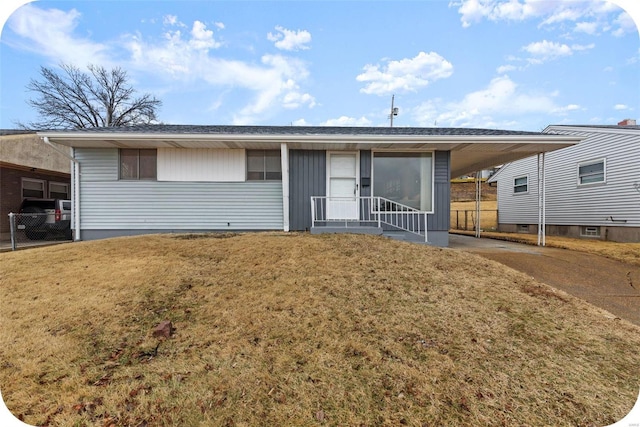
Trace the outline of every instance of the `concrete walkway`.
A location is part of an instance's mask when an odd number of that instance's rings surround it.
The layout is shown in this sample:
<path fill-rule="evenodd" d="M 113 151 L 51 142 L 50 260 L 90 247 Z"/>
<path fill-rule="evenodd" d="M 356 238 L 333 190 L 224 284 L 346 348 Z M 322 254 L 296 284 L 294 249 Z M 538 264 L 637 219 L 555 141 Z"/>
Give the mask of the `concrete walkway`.
<path fill-rule="evenodd" d="M 562 249 L 534 246 L 492 239 L 450 234 L 449 247 L 458 250 L 468 251 L 498 262 L 529 275 L 542 282 L 573 295 L 608 311 L 614 315 L 640 326 L 640 267 L 616 261 L 596 255 Z"/>

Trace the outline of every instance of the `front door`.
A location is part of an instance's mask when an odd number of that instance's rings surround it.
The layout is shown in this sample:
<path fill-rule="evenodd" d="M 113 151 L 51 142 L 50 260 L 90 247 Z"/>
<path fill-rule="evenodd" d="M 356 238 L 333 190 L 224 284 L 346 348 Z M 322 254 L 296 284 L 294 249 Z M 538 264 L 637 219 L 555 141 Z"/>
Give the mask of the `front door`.
<path fill-rule="evenodd" d="M 327 176 L 328 199 L 327 200 L 327 220 L 358 220 L 359 188 L 359 165 L 357 152 L 329 152 L 327 166 L 328 167 Z"/>

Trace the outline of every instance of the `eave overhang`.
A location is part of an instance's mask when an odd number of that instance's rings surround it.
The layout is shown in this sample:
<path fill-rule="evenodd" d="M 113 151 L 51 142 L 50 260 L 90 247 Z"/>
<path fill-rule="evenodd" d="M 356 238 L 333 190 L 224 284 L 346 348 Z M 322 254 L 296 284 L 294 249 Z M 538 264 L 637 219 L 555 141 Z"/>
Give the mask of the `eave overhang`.
<path fill-rule="evenodd" d="M 282 143 L 286 143 L 290 149 L 317 150 L 382 150 L 451 151 L 451 177 L 456 177 L 541 153 L 552 151 L 574 145 L 581 141 L 583 137 L 534 133 L 520 135 L 516 134 L 500 135 L 440 135 L 360 134 L 338 133 L 322 134 L 321 130 L 316 134 L 271 133 L 267 134 L 239 133 L 179 133 L 60 131 L 37 132 L 39 136 L 57 144 L 79 148 L 179 148 L 183 149 L 200 148 L 225 149 L 279 149 Z"/>

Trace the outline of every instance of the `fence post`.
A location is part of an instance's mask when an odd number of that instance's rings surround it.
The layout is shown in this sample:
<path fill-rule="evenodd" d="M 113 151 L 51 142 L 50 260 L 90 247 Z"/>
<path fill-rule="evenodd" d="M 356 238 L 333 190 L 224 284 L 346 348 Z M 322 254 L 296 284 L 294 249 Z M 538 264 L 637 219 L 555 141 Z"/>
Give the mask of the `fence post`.
<path fill-rule="evenodd" d="M 16 250 L 16 243 L 15 234 L 16 230 L 15 223 L 15 214 L 11 212 L 12 213 L 9 213 L 10 231 L 11 243 L 12 252 Z"/>

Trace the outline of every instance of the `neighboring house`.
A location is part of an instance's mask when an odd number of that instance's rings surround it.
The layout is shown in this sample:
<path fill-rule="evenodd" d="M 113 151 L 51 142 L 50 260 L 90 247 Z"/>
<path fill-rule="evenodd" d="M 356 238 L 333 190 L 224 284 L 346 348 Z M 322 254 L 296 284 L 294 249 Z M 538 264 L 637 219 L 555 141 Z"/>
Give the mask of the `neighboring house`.
<path fill-rule="evenodd" d="M 545 170 L 546 180 L 545 195 L 546 205 L 545 212 L 546 234 L 553 235 L 592 238 L 622 242 L 640 242 L 640 146 L 640 127 L 632 120 L 626 120 L 617 126 L 551 125 L 542 132 L 549 135 L 577 136 L 584 139 L 579 144 L 550 153 L 545 156 Z M 505 232 L 535 233 L 538 226 L 538 169 L 536 156 L 508 163 L 488 181 L 497 183 L 499 219 L 499 230 Z"/>
<path fill-rule="evenodd" d="M 71 147 L 75 161 L 72 175 L 74 210 L 73 226 L 76 239 L 88 240 L 108 237 L 161 232 L 267 230 L 308 230 L 313 233 L 342 231 L 379 233 L 396 230 L 440 246 L 448 246 L 450 178 L 537 153 L 562 148 L 578 142 L 579 138 L 514 131 L 438 128 L 381 128 L 150 125 L 132 127 L 43 132 L 39 133 L 43 140 Z"/>
<path fill-rule="evenodd" d="M 8 214 L 12 212 L 18 212 L 23 199 L 28 197 L 43 198 L 62 198 L 67 199 L 71 197 L 70 182 L 70 160 L 55 149 L 42 143 L 41 138 L 33 131 L 7 130 L 0 130 L 0 239 L 5 240 L 10 237 L 10 232 Z M 60 147 L 61 150 L 70 151 L 65 147 Z"/>

